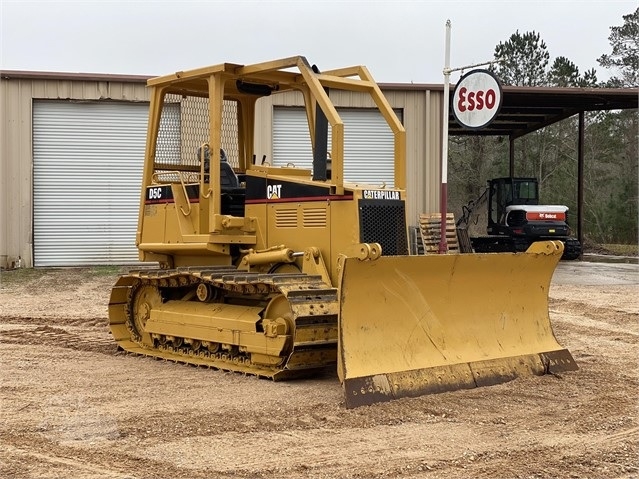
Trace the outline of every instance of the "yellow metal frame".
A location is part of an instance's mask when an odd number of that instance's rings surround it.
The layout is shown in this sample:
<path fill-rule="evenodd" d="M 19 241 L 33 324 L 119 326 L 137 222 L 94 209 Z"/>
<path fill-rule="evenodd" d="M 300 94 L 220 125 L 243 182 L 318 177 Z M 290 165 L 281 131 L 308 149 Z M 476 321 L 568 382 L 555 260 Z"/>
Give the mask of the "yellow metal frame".
<path fill-rule="evenodd" d="M 154 172 L 155 143 L 160 127 L 161 107 L 166 96 L 170 94 L 209 97 L 209 139 L 210 151 L 219 151 L 221 144 L 222 114 L 224 100 L 235 100 L 238 105 L 238 128 L 239 168 L 240 172 L 265 171 L 263 166 L 253 164 L 253 139 L 255 128 L 255 103 L 260 96 L 247 94 L 238 89 L 235 82 L 240 81 L 269 86 L 275 93 L 293 90 L 301 92 L 305 100 L 306 110 L 311 140 L 315 141 L 315 111 L 318 105 L 327 118 L 332 134 L 330 157 L 332 175 L 323 183 L 329 186 L 331 194 L 344 195 L 344 125 L 325 88 L 329 88 L 368 93 L 389 125 L 394 137 L 394 183 L 396 189 L 404 189 L 406 181 L 405 153 L 405 130 L 368 70 L 363 66 L 355 66 L 316 73 L 303 55 L 249 65 L 226 63 L 185 71 L 150 79 L 147 84 L 151 89 L 151 100 L 145 163 L 143 175 L 143 186 L 151 185 Z M 209 175 L 201 174 L 200 201 L 197 218 L 193 217 L 195 232 L 205 235 L 214 232 L 214 225 L 221 224 L 217 218 L 221 213 L 220 195 L 210 193 L 213 185 L 220 185 L 220 168 L 212 168 Z M 141 190 L 139 220 L 136 238 L 143 260 L 152 253 L 150 244 L 142 242 L 142 236 L 145 206 L 145 188 Z M 270 174 L 289 173 L 281 169 L 271 169 Z M 162 249 L 165 253 L 171 249 L 165 245 Z M 176 245 L 176 253 L 181 247 Z"/>

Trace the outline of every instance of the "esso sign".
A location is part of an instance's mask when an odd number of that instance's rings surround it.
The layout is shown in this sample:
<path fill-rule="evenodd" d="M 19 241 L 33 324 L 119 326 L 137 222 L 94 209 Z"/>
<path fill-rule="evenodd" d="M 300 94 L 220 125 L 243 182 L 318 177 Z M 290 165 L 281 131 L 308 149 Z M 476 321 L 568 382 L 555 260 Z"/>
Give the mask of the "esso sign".
<path fill-rule="evenodd" d="M 502 91 L 500 82 L 492 73 L 486 70 L 474 70 L 463 76 L 456 85 L 453 96 L 452 105 L 453 113 L 457 122 L 464 127 L 472 129 L 479 129 L 489 124 L 495 117 L 500 109 L 502 101 Z"/>

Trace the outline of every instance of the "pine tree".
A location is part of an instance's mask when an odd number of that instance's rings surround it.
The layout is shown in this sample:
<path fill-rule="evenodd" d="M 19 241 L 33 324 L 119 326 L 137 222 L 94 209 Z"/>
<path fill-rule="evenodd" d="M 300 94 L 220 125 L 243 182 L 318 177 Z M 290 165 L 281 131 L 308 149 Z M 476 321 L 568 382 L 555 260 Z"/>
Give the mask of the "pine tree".
<path fill-rule="evenodd" d="M 547 68 L 550 56 L 545 43 L 535 31 L 520 34 L 518 30 L 505 42 L 500 42 L 495 48 L 494 57 L 501 60 L 497 67 L 491 68 L 505 85 L 528 86 L 544 86 L 547 82 Z"/>
<path fill-rule="evenodd" d="M 639 7 L 634 13 L 623 16 L 624 24 L 620 26 L 612 26 L 609 40 L 613 51 L 609 54 L 604 54 L 597 59 L 598 63 L 603 67 L 617 70 L 618 76 L 613 76 L 608 82 L 607 87 L 634 87 L 639 86 Z"/>

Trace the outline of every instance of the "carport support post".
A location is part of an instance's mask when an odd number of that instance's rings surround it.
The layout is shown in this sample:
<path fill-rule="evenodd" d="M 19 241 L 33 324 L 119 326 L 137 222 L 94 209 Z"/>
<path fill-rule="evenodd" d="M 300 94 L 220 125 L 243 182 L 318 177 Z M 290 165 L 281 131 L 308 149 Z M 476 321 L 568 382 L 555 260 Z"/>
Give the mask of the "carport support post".
<path fill-rule="evenodd" d="M 577 220 L 577 237 L 582 247 L 580 257 L 583 255 L 583 212 L 584 190 L 584 115 L 584 111 L 580 111 L 578 118 L 578 146 L 577 150 L 578 156 L 578 177 Z"/>
<path fill-rule="evenodd" d="M 515 139 L 511 134 L 509 137 L 509 175 L 511 178 L 514 177 L 515 166 L 514 163 L 515 158 L 514 151 L 514 143 Z"/>

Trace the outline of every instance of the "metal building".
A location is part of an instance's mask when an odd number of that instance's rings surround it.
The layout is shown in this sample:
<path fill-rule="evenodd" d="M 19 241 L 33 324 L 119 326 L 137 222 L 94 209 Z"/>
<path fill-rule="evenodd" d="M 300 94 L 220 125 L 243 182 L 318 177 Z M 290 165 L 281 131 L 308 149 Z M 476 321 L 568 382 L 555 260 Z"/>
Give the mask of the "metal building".
<path fill-rule="evenodd" d="M 147 77 L 133 76 L 4 71 L 0 75 L 0 267 L 9 267 L 20 259 L 22 266 L 69 266 L 136 263 L 135 240 L 148 107 Z M 419 213 L 438 211 L 441 149 L 442 87 L 437 85 L 380 84 L 381 88 L 406 128 L 408 211 L 410 225 L 416 225 Z M 345 178 L 381 184 L 392 182 L 390 156 L 384 154 L 390 143 L 389 132 L 367 96 L 331 90 L 331 96 L 349 132 L 344 154 L 353 168 L 345 172 Z M 310 142 L 300 96 L 287 93 L 261 99 L 257 108 L 256 151 L 270 152 L 268 162 L 305 166 L 309 158 L 304 156 Z"/>

